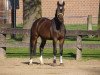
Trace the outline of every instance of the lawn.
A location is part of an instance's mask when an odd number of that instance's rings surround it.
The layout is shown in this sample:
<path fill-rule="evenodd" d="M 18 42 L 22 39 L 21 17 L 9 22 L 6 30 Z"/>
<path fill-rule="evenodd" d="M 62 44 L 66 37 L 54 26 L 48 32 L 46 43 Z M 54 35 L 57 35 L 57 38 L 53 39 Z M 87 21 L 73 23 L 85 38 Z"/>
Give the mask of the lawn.
<path fill-rule="evenodd" d="M 9 58 L 14 57 L 22 58 L 26 57 L 24 58 L 29 58 L 29 48 L 7 48 L 6 53 L 7 53 L 7 57 L 11 57 Z M 82 53 L 83 59 L 99 59 L 100 61 L 100 49 L 83 49 Z M 64 49 L 63 55 L 64 59 L 75 59 L 76 49 Z M 86 36 L 81 40 L 83 40 L 82 43 L 87 44 L 100 44 L 100 38 L 98 38 L 94 36 L 93 38 L 89 38 Z M 66 29 L 69 30 L 87 30 L 87 26 L 85 25 L 66 25 Z M 53 57 L 53 52 L 52 48 L 45 48 L 44 50 L 44 54 L 42 55 L 46 58 L 50 58 Z M 76 43 L 76 38 L 74 37 L 68 37 L 65 41 L 66 44 L 69 44 Z M 18 35 L 16 40 L 10 39 L 6 41 L 10 41 L 8 42 L 13 43 L 17 41 L 21 42 L 22 38 L 22 36 Z M 97 30 L 97 25 L 93 25 L 93 30 Z M 37 55 L 34 57 L 39 57 L 39 49 L 37 49 Z M 58 49 L 57 58 L 59 57 L 59 51 Z M 51 43 L 51 41 L 48 41 L 48 43 Z"/>
<path fill-rule="evenodd" d="M 73 25 L 67 24 L 69 25 L 65 25 L 67 31 L 68 30 L 87 30 L 87 25 L 85 24 L 71 24 Z M 98 26 L 96 25 L 92 25 L 93 30 L 97 30 L 98 28 Z"/>
<path fill-rule="evenodd" d="M 20 58 L 29 58 L 29 49 L 27 48 L 7 48 L 7 52 L 6 50 L 8 59 L 10 56 L 10 58 L 14 57 L 15 59 L 15 57 Z M 96 59 L 100 60 L 100 50 L 98 49 L 84 49 L 82 52 L 83 59 Z M 63 55 L 64 59 L 75 59 L 76 49 L 64 49 L 64 53 L 63 51 L 64 54 Z M 45 48 L 44 50 L 43 57 L 45 58 L 49 58 L 53 57 L 53 52 L 52 48 Z M 40 56 L 39 51 L 39 49 L 37 49 L 37 53 L 36 56 L 33 57 L 39 57 Z M 57 52 L 57 59 L 59 56 L 59 49 Z"/>

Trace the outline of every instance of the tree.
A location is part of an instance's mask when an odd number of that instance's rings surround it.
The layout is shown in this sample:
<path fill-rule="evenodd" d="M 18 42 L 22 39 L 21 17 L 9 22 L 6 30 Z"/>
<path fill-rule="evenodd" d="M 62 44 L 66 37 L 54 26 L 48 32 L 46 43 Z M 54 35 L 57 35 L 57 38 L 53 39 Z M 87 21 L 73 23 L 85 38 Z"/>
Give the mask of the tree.
<path fill-rule="evenodd" d="M 24 13 L 26 11 L 26 14 L 28 11 L 29 14 L 27 19 L 24 19 L 25 24 L 23 28 L 26 29 L 30 29 L 32 25 L 32 24 L 34 21 L 35 20 L 41 17 L 41 0 L 26 0 L 23 2 L 27 4 L 25 5 L 24 3 L 25 6 L 23 7 L 28 7 L 27 11 L 25 9 Z M 24 36 L 23 40 L 24 42 L 28 42 L 30 37 L 29 38 L 26 36 Z M 26 17 L 27 17 L 27 16 L 26 15 Z"/>

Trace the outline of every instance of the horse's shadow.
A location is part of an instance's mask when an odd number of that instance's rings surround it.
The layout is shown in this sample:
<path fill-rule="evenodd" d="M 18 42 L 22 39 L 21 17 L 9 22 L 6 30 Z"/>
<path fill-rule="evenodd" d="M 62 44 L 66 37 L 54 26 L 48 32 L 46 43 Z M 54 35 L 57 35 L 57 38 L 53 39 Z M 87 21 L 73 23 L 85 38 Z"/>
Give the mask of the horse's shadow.
<path fill-rule="evenodd" d="M 57 65 L 55 65 L 52 63 L 45 63 L 42 65 L 52 66 L 60 66 L 56 64 Z M 39 62 L 32 62 L 32 65 L 41 65 Z M 22 62 L 22 64 L 30 65 L 29 64 L 29 62 Z"/>
<path fill-rule="evenodd" d="M 32 64 L 39 65 L 41 63 L 37 62 L 32 62 Z M 22 64 L 30 65 L 29 64 L 29 62 L 22 62 Z"/>

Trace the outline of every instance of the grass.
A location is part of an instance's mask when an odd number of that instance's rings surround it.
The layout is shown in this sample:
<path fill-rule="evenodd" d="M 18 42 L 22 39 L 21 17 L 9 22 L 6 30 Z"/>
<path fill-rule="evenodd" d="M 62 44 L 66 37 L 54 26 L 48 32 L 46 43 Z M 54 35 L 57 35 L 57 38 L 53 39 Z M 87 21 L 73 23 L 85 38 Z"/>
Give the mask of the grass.
<path fill-rule="evenodd" d="M 9 58 L 14 57 L 24 58 L 29 57 L 29 49 L 27 48 L 7 48 L 7 52 L 6 50 L 7 54 L 7 57 L 11 57 Z M 67 58 L 71 59 L 75 59 L 75 50 L 73 50 L 67 49 L 69 50 L 65 49 L 64 50 L 64 55 L 63 55 L 65 59 Z M 52 48 L 46 48 L 45 47 L 44 52 L 43 54 L 44 58 L 49 58 L 53 57 L 53 52 Z M 39 57 L 40 56 L 39 49 L 37 49 L 37 53 L 35 57 Z M 57 51 L 57 57 L 59 57 L 59 51 Z"/>
<path fill-rule="evenodd" d="M 28 48 L 7 48 L 6 53 L 8 58 L 9 57 L 25 57 L 29 56 L 29 53 Z"/>
<path fill-rule="evenodd" d="M 29 49 L 27 48 L 7 48 L 6 53 L 7 53 L 7 57 L 13 58 L 11 57 L 24 58 L 29 57 Z M 82 53 L 83 59 L 87 59 L 85 60 L 90 59 L 99 59 L 100 61 L 100 49 L 83 49 Z M 75 59 L 76 49 L 64 49 L 63 55 L 64 59 Z M 89 38 L 86 36 L 81 40 L 83 40 L 82 43 L 87 44 L 100 44 L 100 38 L 95 37 L 91 38 Z M 85 25 L 66 25 L 66 29 L 69 30 L 87 30 L 87 26 Z M 53 52 L 52 48 L 45 48 L 44 51 L 43 55 L 45 59 L 46 58 L 52 58 L 53 56 Z M 16 39 L 12 39 L 6 40 L 10 43 L 13 43 L 17 41 L 21 42 L 22 41 L 22 37 L 24 36 L 19 35 L 18 34 Z M 76 43 L 76 38 L 74 37 L 67 37 L 67 39 L 65 41 L 66 44 L 69 44 Z M 39 51 L 39 49 L 37 49 L 37 55 L 34 57 L 39 57 L 40 56 Z M 97 25 L 93 25 L 93 30 L 97 30 Z M 59 52 L 58 50 L 57 57 L 58 59 L 59 56 Z M 48 43 L 51 43 L 51 41 L 48 41 Z"/>
<path fill-rule="evenodd" d="M 7 54 L 8 59 L 9 58 L 14 58 L 12 57 L 16 58 L 14 57 L 21 58 L 29 58 L 29 49 L 27 48 L 7 48 L 7 52 L 6 50 Z M 100 50 L 98 49 L 85 49 L 82 51 L 82 55 L 83 59 L 96 59 L 100 60 Z M 74 59 L 75 59 L 76 55 L 76 49 L 64 49 L 64 53 L 63 51 L 64 54 L 63 55 L 64 59 L 70 59 L 68 60 L 72 59 L 71 60 Z M 44 50 L 43 57 L 46 58 L 52 58 L 53 56 L 53 52 L 52 48 L 45 48 Z M 40 56 L 39 51 L 39 49 L 37 49 L 37 53 L 35 57 L 39 57 Z M 57 51 L 58 53 L 57 54 L 57 58 L 59 58 L 59 50 Z"/>
<path fill-rule="evenodd" d="M 83 59 L 99 59 L 100 61 L 100 49 L 84 49 L 82 53 Z"/>
<path fill-rule="evenodd" d="M 87 30 L 87 25 L 85 24 L 74 24 L 72 25 L 65 25 L 66 29 L 69 30 Z M 97 30 L 98 28 L 98 26 L 96 25 L 92 25 L 93 30 Z"/>

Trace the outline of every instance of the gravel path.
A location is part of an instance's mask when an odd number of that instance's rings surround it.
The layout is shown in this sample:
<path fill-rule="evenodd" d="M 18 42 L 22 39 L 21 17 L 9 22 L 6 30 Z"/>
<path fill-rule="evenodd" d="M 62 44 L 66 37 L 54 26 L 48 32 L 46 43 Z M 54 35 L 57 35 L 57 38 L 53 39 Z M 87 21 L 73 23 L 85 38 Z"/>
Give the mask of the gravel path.
<path fill-rule="evenodd" d="M 59 60 L 57 60 L 57 66 L 53 66 L 51 65 L 52 63 L 52 59 L 44 59 L 45 64 L 44 65 L 40 65 L 39 62 L 38 58 L 32 59 L 34 60 L 33 65 L 28 65 L 28 59 L 26 58 L 5 58 L 7 59 L 0 60 L 0 75 L 100 75 L 100 60 L 91 60 L 83 61 L 69 60 L 65 60 L 64 58 L 64 66 L 59 66 Z"/>

